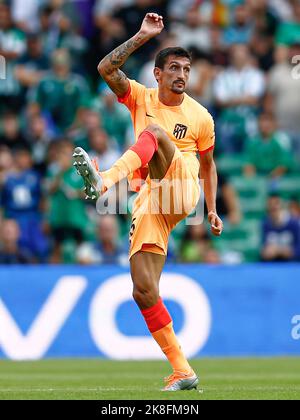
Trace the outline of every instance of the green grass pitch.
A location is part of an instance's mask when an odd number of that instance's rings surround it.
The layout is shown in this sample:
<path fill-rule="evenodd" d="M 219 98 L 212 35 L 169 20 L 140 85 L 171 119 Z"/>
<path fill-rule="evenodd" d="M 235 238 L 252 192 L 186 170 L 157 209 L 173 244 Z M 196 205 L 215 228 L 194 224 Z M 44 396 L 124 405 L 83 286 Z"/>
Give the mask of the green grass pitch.
<path fill-rule="evenodd" d="M 169 400 L 246 399 L 300 399 L 300 358 L 240 359 L 202 359 L 192 361 L 192 366 L 199 375 L 201 383 L 197 391 L 166 393 L 159 391 L 163 384 L 162 378 L 170 373 L 167 362 L 121 362 L 83 359 L 47 360 L 36 362 L 20 362 L 0 361 L 0 400 L 9 399 L 65 399 L 128 400 Z"/>

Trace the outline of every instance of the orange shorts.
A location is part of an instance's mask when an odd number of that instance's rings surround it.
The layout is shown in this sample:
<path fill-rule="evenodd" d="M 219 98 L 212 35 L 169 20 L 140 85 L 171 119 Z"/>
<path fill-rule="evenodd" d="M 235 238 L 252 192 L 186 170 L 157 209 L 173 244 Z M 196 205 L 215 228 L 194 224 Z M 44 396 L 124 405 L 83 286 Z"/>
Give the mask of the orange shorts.
<path fill-rule="evenodd" d="M 199 173 L 199 162 L 195 154 L 191 153 L 181 153 L 177 147 L 172 162 L 163 180 L 159 182 L 154 182 L 148 177 L 145 183 L 142 187 L 134 203 L 132 219 L 132 224 L 130 232 L 130 258 L 137 252 L 142 251 L 154 253 L 166 256 L 170 232 L 174 229 L 177 224 L 188 216 L 195 208 L 200 198 Z"/>

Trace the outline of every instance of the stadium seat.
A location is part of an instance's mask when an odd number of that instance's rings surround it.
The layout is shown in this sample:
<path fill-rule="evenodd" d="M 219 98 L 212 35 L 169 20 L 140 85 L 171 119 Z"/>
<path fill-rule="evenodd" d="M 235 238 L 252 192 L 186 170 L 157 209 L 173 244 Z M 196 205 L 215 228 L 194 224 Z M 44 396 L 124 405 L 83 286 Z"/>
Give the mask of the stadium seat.
<path fill-rule="evenodd" d="M 283 199 L 287 199 L 296 198 L 300 201 L 300 177 L 299 175 L 297 176 L 287 176 L 277 180 L 274 186 L 274 192 L 277 192 Z"/>
<path fill-rule="evenodd" d="M 241 223 L 237 225 L 233 225 L 225 221 L 224 226 L 224 231 L 222 237 L 213 239 L 216 249 L 222 254 L 228 253 L 228 250 L 238 253 L 242 255 L 245 262 L 251 262 L 258 261 L 259 257 L 259 251 L 260 247 L 261 237 L 260 221 L 254 220 L 250 220 L 244 219 Z"/>
<path fill-rule="evenodd" d="M 266 208 L 266 204 L 268 192 L 268 184 L 266 179 L 262 177 L 252 177 L 250 178 L 242 176 L 243 177 L 232 177 L 230 180 L 237 193 L 239 197 L 242 214 L 248 219 L 257 219 L 262 218 L 265 213 Z"/>
<path fill-rule="evenodd" d="M 238 155 L 224 155 L 220 157 L 217 158 L 217 163 L 218 171 L 225 176 L 230 176 L 241 175 L 243 170 L 244 162 L 244 156 L 240 154 L 236 154 Z"/>

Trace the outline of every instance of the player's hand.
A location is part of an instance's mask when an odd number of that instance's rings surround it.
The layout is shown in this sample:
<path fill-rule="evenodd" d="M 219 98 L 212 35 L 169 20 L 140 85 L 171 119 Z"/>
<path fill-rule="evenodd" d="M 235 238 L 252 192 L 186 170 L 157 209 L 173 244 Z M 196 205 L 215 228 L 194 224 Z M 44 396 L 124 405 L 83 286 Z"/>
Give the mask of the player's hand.
<path fill-rule="evenodd" d="M 208 216 L 208 220 L 211 226 L 211 230 L 213 235 L 216 236 L 221 236 L 221 235 L 223 231 L 223 223 L 220 217 L 214 212 L 209 212 Z"/>
<path fill-rule="evenodd" d="M 147 13 L 145 17 L 141 26 L 140 32 L 146 37 L 150 39 L 160 34 L 164 28 L 163 19 L 163 17 L 155 13 Z"/>

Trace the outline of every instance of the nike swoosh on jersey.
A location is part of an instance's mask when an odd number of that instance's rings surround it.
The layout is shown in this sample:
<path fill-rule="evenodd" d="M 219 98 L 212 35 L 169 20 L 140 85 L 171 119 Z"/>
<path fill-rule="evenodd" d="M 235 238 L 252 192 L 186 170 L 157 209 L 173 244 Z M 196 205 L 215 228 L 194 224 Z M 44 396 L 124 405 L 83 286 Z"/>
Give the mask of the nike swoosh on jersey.
<path fill-rule="evenodd" d="M 151 115 L 147 113 L 146 112 L 146 116 L 151 118 L 155 118 L 156 117 Z"/>

